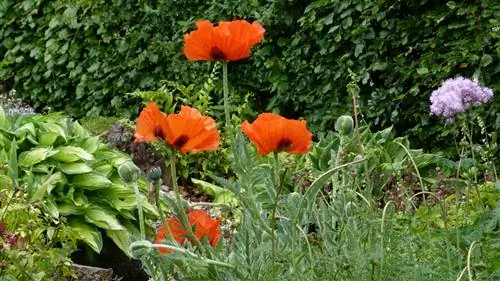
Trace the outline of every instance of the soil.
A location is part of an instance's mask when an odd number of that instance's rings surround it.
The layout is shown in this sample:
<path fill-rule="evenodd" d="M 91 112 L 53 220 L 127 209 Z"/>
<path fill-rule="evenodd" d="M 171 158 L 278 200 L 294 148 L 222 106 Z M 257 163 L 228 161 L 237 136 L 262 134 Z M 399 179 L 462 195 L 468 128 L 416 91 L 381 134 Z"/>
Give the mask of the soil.
<path fill-rule="evenodd" d="M 148 276 L 142 268 L 142 263 L 138 260 L 131 259 L 124 254 L 106 235 L 102 235 L 103 239 L 103 248 L 100 254 L 93 252 L 88 246 L 82 245 L 79 251 L 72 254 L 71 258 L 73 262 L 77 264 L 107 269 L 111 269 L 114 276 L 112 280 L 131 281 L 148 281 Z"/>

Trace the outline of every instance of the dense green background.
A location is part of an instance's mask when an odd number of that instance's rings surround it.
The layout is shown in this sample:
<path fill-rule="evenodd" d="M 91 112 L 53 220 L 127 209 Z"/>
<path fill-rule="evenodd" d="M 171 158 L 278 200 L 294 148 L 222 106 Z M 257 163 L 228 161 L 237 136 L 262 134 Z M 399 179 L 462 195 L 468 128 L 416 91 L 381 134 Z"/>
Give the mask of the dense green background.
<path fill-rule="evenodd" d="M 252 0 L 212 1 L 195 0 L 183 1 L 82 0 L 78 1 L 2 0 L 0 4 L 0 79 L 9 87 L 15 87 L 21 97 L 32 102 L 37 109 L 66 110 L 74 116 L 97 115 L 136 114 L 139 108 L 138 102 L 123 94 L 139 89 L 155 89 L 162 78 L 188 84 L 203 81 L 210 73 L 211 62 L 187 62 L 182 52 L 183 35 L 194 29 L 194 21 L 203 18 L 213 21 L 241 18 L 260 21 L 267 30 L 264 43 L 254 48 L 253 57 L 230 65 L 230 78 L 234 93 L 254 92 L 256 110 L 277 109 L 288 117 L 305 116 L 313 130 L 332 129 L 335 119 L 341 114 L 350 112 L 350 100 L 345 87 L 349 81 L 348 67 L 360 76 L 361 112 L 372 127 L 379 128 L 394 124 L 396 131 L 409 133 L 414 142 L 425 141 L 429 147 L 440 142 L 449 129 L 442 129 L 441 119 L 428 117 L 429 95 L 444 79 L 458 75 L 475 76 L 498 93 L 500 66 L 500 6 L 496 0 L 466 1 L 441 1 L 437 0 L 401 1 L 370 0 L 360 1 L 332 0 L 278 0 L 274 1 Z M 487 117 L 487 125 L 494 130 L 500 129 L 500 99 L 497 93 L 494 100 L 482 109 Z"/>

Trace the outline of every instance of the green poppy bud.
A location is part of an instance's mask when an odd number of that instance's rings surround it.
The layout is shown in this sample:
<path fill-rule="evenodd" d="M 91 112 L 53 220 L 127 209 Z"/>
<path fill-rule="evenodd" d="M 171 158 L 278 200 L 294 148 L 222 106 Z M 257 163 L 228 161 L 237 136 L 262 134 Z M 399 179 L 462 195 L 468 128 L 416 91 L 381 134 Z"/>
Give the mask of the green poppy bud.
<path fill-rule="evenodd" d="M 118 169 L 118 173 L 121 178 L 126 182 L 130 183 L 134 182 L 138 180 L 140 171 L 138 167 L 133 163 L 133 162 L 129 161 L 120 165 Z"/>
<path fill-rule="evenodd" d="M 335 124 L 335 130 L 339 132 L 340 134 L 344 135 L 348 135 L 353 131 L 354 127 L 354 121 L 352 117 L 347 115 L 341 115 L 337 120 Z"/>
<path fill-rule="evenodd" d="M 161 167 L 157 166 L 156 167 L 152 167 L 152 168 L 148 170 L 147 175 L 148 179 L 152 181 L 156 181 L 160 179 L 162 175 L 162 172 Z"/>

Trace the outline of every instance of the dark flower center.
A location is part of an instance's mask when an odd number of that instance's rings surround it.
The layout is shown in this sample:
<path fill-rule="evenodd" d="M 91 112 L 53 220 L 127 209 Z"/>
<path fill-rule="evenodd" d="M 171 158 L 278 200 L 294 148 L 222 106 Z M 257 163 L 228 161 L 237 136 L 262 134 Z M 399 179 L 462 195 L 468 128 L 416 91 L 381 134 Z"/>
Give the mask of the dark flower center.
<path fill-rule="evenodd" d="M 277 148 L 278 151 L 284 151 L 288 150 L 291 146 L 292 145 L 292 141 L 286 138 L 282 138 L 278 143 Z"/>
<path fill-rule="evenodd" d="M 179 135 L 181 136 L 177 137 L 173 143 L 173 146 L 179 150 L 181 150 L 184 145 L 186 144 L 189 139 L 189 137 L 185 135 Z"/>
<path fill-rule="evenodd" d="M 165 140 L 166 138 L 164 133 L 161 127 L 157 126 L 157 128 L 156 126 L 153 132 L 155 137 L 158 138 Z"/>
<path fill-rule="evenodd" d="M 223 51 L 216 47 L 213 47 L 210 52 L 210 57 L 214 60 L 226 60 L 226 56 L 223 52 Z"/>

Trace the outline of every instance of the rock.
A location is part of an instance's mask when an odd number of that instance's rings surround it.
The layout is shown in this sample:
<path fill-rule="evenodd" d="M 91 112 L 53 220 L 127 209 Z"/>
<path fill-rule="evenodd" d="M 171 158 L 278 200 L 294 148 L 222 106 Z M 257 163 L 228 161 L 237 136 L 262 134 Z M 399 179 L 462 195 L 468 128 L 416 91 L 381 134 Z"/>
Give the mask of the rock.
<path fill-rule="evenodd" d="M 77 277 L 78 278 L 74 280 L 85 281 L 114 281 L 119 280 L 113 277 L 113 270 L 110 268 L 103 268 L 81 265 L 77 264 L 73 264 L 73 269 L 74 269 L 77 276 Z"/>

